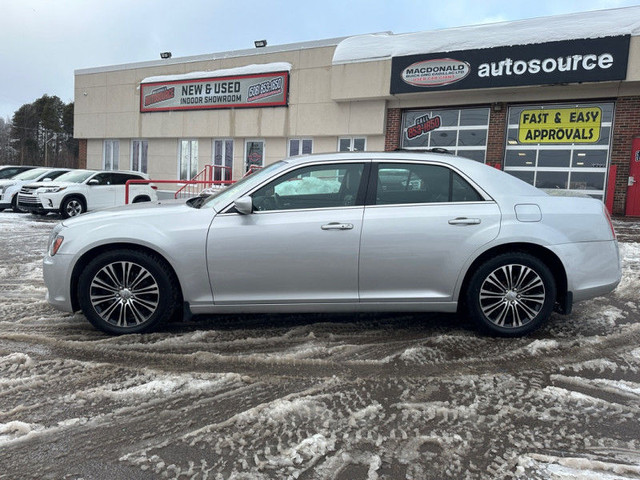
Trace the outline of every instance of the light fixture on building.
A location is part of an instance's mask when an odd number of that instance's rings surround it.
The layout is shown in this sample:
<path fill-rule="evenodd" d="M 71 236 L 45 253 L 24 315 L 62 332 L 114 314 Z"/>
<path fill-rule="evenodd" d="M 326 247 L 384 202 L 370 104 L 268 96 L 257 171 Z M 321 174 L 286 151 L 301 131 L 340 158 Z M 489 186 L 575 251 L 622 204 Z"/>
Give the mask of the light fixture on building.
<path fill-rule="evenodd" d="M 170 59 L 172 57 L 172 53 L 170 52 L 161 52 L 160 55 L 161 59 Z"/>
<path fill-rule="evenodd" d="M 262 48 L 267 46 L 267 40 L 265 39 L 261 40 L 258 40 L 254 41 L 254 44 L 256 48 Z"/>
<path fill-rule="evenodd" d="M 498 102 L 492 104 L 492 110 L 495 112 L 499 112 L 503 110 L 503 104 Z"/>

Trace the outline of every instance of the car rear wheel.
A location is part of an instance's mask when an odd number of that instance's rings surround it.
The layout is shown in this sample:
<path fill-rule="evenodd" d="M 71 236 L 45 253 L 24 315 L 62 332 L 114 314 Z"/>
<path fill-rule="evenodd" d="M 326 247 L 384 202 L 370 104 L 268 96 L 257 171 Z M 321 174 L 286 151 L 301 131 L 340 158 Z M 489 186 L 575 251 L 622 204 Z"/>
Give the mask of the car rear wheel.
<path fill-rule="evenodd" d="M 150 253 L 128 250 L 113 250 L 99 255 L 89 263 L 80 276 L 78 284 L 78 295 L 81 308 L 88 320 L 97 328 L 109 333 L 116 334 L 148 332 L 165 322 L 173 316 L 180 304 L 177 283 L 170 268 L 163 259 Z"/>
<path fill-rule="evenodd" d="M 525 253 L 506 253 L 491 259 L 482 264 L 472 276 L 466 296 L 468 311 L 481 328 L 495 334 L 503 336 L 518 336 L 526 334 L 536 329 L 549 318 L 553 310 L 556 297 L 556 287 L 554 278 L 549 268 L 540 259 Z"/>
<path fill-rule="evenodd" d="M 77 197 L 71 197 L 64 200 L 61 206 L 60 211 L 63 218 L 68 218 L 77 216 L 85 212 L 86 208 L 83 201 Z"/>

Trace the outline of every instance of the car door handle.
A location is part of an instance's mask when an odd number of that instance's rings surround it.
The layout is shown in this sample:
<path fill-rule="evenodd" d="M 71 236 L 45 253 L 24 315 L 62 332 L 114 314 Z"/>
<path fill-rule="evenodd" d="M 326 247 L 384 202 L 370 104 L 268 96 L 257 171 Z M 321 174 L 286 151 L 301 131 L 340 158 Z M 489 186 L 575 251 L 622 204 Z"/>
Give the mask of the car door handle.
<path fill-rule="evenodd" d="M 451 225 L 476 225 L 481 223 L 481 220 L 479 218 L 475 218 L 457 217 L 459 218 L 452 219 L 447 222 Z"/>
<path fill-rule="evenodd" d="M 322 230 L 350 230 L 354 228 L 353 224 L 347 223 L 343 223 L 334 222 L 320 226 Z"/>

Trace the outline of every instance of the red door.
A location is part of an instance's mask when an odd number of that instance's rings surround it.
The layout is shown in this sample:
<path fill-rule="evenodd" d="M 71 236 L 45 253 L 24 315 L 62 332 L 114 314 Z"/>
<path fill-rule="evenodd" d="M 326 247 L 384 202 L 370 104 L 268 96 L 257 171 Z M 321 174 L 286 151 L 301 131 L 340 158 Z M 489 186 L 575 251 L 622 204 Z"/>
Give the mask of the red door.
<path fill-rule="evenodd" d="M 628 182 L 626 213 L 627 216 L 636 216 L 640 217 L 640 138 L 634 138 L 632 145 L 632 151 Z"/>

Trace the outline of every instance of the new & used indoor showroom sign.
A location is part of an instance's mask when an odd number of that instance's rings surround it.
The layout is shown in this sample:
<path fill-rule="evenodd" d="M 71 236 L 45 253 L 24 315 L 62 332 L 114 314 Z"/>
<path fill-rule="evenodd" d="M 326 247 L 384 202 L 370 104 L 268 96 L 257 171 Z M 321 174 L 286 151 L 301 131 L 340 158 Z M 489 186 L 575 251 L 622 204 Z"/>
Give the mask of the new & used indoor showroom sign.
<path fill-rule="evenodd" d="M 282 106 L 287 106 L 289 72 L 268 73 L 219 77 L 144 83 L 141 84 L 140 112 L 147 112 L 231 108 L 248 108 Z"/>

